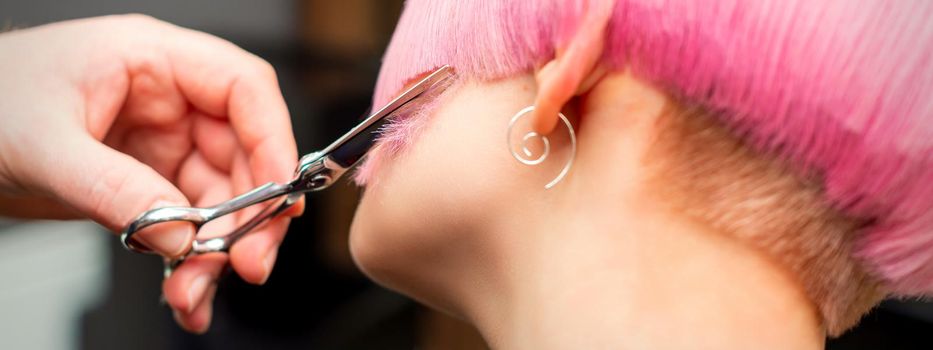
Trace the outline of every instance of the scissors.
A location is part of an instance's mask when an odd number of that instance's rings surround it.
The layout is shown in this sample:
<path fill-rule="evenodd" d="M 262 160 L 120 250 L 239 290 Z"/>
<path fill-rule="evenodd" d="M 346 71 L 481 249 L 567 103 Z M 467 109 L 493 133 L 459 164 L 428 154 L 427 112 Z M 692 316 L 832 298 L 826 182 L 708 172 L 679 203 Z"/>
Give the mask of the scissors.
<path fill-rule="evenodd" d="M 374 144 L 383 125 L 392 117 L 398 117 L 435 98 L 451 84 L 456 76 L 453 69 L 448 66 L 442 66 L 405 91 L 382 108 L 371 114 L 351 130 L 323 149 L 301 157 L 293 179 L 286 183 L 267 183 L 234 198 L 210 207 L 201 208 L 191 207 L 166 207 L 149 210 L 141 214 L 125 228 L 120 237 L 123 246 L 128 250 L 140 253 L 155 254 L 150 248 L 136 240 L 135 234 L 147 227 L 166 222 L 186 221 L 194 224 L 197 230 L 207 223 L 224 216 L 252 206 L 272 201 L 263 210 L 227 235 L 206 239 L 195 239 L 187 251 L 179 258 L 165 260 L 164 276 L 168 277 L 186 258 L 197 255 L 216 252 L 228 252 L 231 246 L 246 234 L 281 214 L 298 202 L 305 193 L 323 190 L 335 182 L 366 155 Z"/>

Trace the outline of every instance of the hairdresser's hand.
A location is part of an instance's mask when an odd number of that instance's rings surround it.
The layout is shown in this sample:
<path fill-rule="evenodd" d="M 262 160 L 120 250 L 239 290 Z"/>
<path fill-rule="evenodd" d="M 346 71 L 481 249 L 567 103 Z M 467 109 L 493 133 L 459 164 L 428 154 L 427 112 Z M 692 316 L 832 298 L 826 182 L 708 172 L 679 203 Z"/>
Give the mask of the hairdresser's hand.
<path fill-rule="evenodd" d="M 287 181 L 295 169 L 297 154 L 288 114 L 271 65 L 221 39 L 139 15 L 96 18 L 59 23 L 0 35 L 0 215 L 41 218 L 88 217 L 116 233 L 144 210 L 164 206 L 204 206 L 220 202 L 268 181 Z M 181 326 L 201 333 L 209 326 L 214 283 L 227 259 L 225 255 L 213 254 L 188 259 L 164 284 L 164 292 Z M 248 236 L 233 247 L 230 256 L 232 266 L 246 280 L 258 284 L 267 280 L 289 220 L 285 217 Z M 163 255 L 174 256 L 183 252 L 193 239 L 194 228 L 188 223 L 168 227 L 160 226 L 142 232 L 139 237 Z M 216 234 L 229 232 L 238 217 L 211 227 Z M 290 214 L 298 215 L 301 205 Z"/>

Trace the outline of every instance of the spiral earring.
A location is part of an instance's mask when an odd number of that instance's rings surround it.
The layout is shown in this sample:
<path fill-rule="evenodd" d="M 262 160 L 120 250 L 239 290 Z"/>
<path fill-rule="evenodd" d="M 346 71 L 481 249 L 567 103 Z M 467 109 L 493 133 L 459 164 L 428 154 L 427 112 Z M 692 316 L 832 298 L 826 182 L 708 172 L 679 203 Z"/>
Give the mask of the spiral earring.
<path fill-rule="evenodd" d="M 528 106 L 515 114 L 511 119 L 508 125 L 507 134 L 507 145 L 513 158 L 523 164 L 531 166 L 539 165 L 547 159 L 550 154 L 551 148 L 551 140 L 546 136 L 533 131 L 528 132 L 521 137 L 521 155 L 512 144 L 512 130 L 516 123 L 523 117 L 534 110 L 535 106 Z M 559 118 L 567 128 L 571 146 L 570 157 L 564 166 L 555 178 L 545 185 L 545 189 L 550 189 L 562 180 L 567 174 L 572 166 L 576 152 L 576 139 L 573 127 L 567 117 L 561 113 L 557 113 Z M 539 139 L 544 149 L 538 157 L 532 158 L 533 153 L 528 147 L 529 142 Z"/>

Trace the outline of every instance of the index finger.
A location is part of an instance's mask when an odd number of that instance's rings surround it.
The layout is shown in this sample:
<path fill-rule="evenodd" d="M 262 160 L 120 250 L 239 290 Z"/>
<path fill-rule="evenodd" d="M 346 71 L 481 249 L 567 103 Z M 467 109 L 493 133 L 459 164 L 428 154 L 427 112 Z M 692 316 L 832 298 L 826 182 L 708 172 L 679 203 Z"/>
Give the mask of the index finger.
<path fill-rule="evenodd" d="M 194 107 L 211 116 L 228 117 L 242 148 L 248 157 L 251 172 L 256 185 L 271 181 L 282 182 L 290 180 L 297 163 L 297 147 L 291 127 L 289 114 L 273 68 L 269 63 L 224 40 L 199 32 L 178 28 L 164 43 L 178 88 Z"/>

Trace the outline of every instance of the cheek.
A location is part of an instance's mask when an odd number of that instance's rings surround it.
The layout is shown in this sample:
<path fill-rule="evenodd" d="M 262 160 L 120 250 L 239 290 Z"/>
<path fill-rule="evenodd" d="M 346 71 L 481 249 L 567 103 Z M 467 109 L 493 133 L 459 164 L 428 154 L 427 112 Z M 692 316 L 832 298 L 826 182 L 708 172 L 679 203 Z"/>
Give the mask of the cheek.
<path fill-rule="evenodd" d="M 517 101 L 530 101 L 532 96 L 516 96 L 515 92 L 528 93 L 513 83 L 464 87 L 444 105 L 438 108 L 424 131 L 410 148 L 376 168 L 373 175 L 378 177 L 367 190 L 358 209 L 351 232 L 351 249 L 357 263 L 369 276 L 383 284 L 418 297 L 438 283 L 432 276 L 457 270 L 464 259 L 477 258 L 464 256 L 464 246 L 482 245 L 485 233 L 490 232 L 497 213 L 501 213 L 522 192 L 512 183 L 520 177 L 514 175 L 516 166 L 508 152 L 505 141 L 505 134 L 509 117 L 522 107 Z"/>
<path fill-rule="evenodd" d="M 400 275 L 418 276 L 425 272 L 419 270 L 428 256 L 449 249 L 447 245 L 457 237 L 480 231 L 484 216 L 489 210 L 488 200 L 494 199 L 495 172 L 491 164 L 497 163 L 488 144 L 493 142 L 492 137 L 487 137 L 477 129 L 478 124 L 464 125 L 460 122 L 461 116 L 443 107 L 411 148 L 373 170 L 377 179 L 368 187 L 357 211 L 351 233 L 352 252 L 358 264 L 371 277 L 385 284 L 393 285 L 392 281 L 411 278 Z"/>

